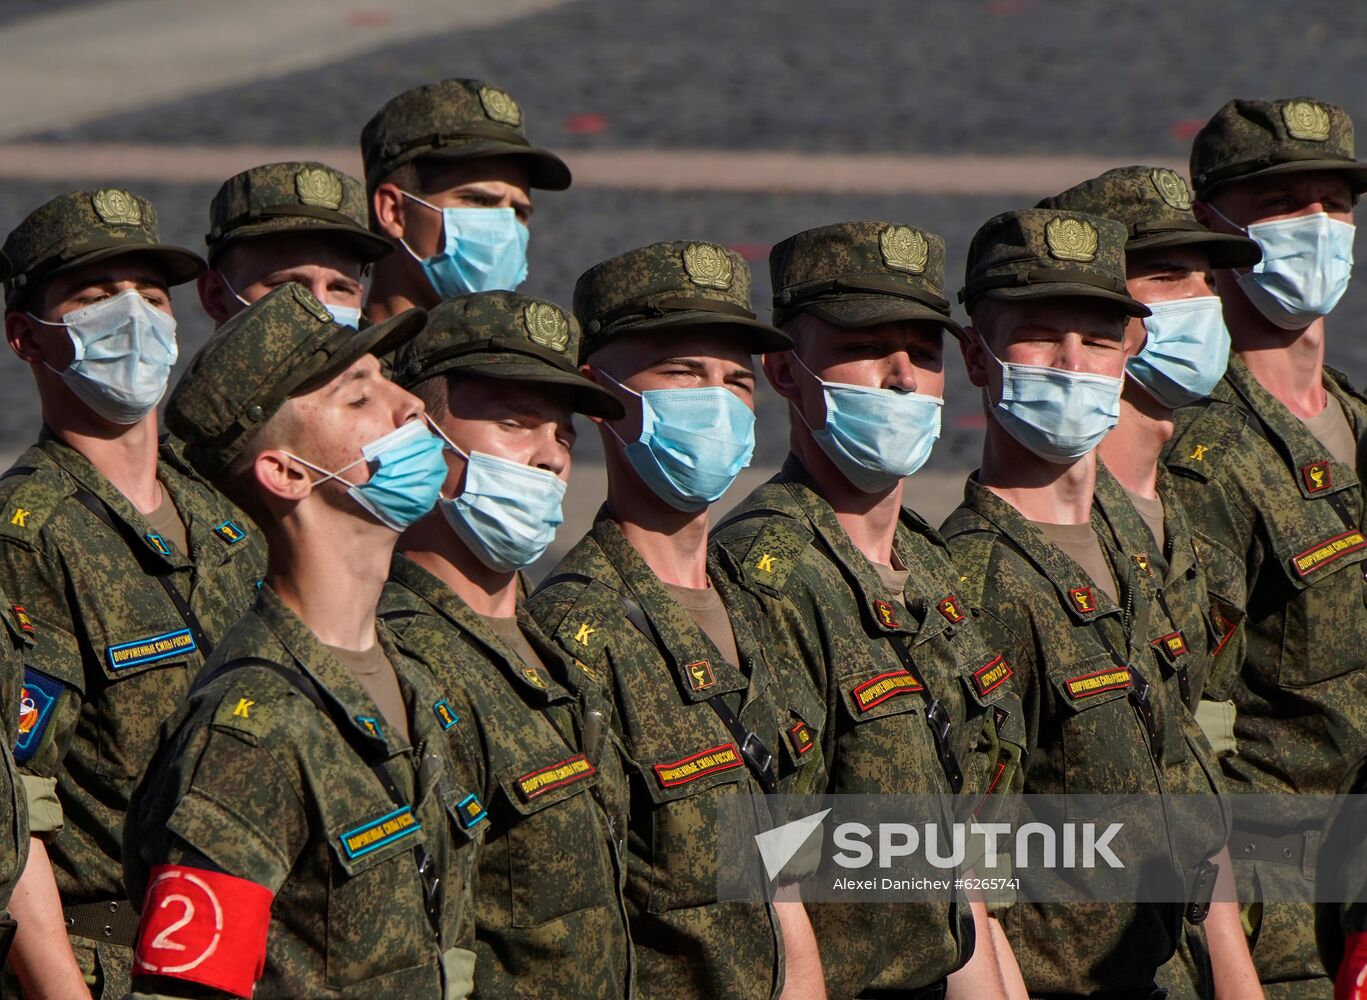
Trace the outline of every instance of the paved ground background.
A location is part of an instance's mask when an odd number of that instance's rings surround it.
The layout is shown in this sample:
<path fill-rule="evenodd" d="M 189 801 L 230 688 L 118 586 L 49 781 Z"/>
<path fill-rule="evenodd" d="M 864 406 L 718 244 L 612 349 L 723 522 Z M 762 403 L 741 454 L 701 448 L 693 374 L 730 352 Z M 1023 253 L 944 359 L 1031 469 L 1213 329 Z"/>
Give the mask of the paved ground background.
<path fill-rule="evenodd" d="M 1343 105 L 1366 124 L 1367 6 L 1334 0 L 1075 3 L 1064 0 L 749 0 L 698 0 L 688 5 L 609 0 L 523 1 L 531 16 L 496 0 L 453 3 L 476 27 L 414 31 L 414 21 L 395 23 L 432 0 L 335 0 L 324 32 L 276 31 L 260 0 L 203 8 L 223 50 L 185 66 L 163 51 L 172 35 L 126 16 L 163 0 L 0 0 L 0 66 L 15 38 L 47 38 L 48 50 L 22 52 L 24 62 L 82 78 L 71 53 L 89 51 L 89 36 L 106 40 L 98 66 L 86 63 L 88 90 L 122 78 L 142 87 L 153 61 L 173 82 L 131 110 L 91 117 L 80 99 L 54 103 L 40 72 L 9 92 L 0 113 L 0 142 L 76 143 L 97 165 L 102 142 L 351 148 L 364 121 L 392 94 L 419 83 L 457 74 L 494 80 L 521 100 L 533 140 L 563 151 L 611 157 L 614 150 L 699 150 L 877 155 L 980 154 L 1009 165 L 1013 156 L 1099 156 L 1116 164 L 1184 159 L 1194 130 L 1229 96 L 1314 95 Z M 1029 200 L 1007 190 L 959 196 L 808 190 L 796 193 L 618 190 L 608 186 L 539 196 L 527 291 L 567 303 L 578 272 L 605 256 L 657 239 L 707 238 L 735 246 L 756 268 L 755 302 L 763 312 L 769 296 L 765 259 L 771 243 L 803 228 L 849 217 L 907 221 L 942 234 L 948 242 L 951 293 L 961 281 L 963 256 L 974 228 L 991 215 Z M 912 502 L 934 520 L 948 510 L 977 455 L 983 418 L 951 348 L 944 438 L 914 486 Z M 109 176 L 98 183 L 130 185 L 158 204 L 166 238 L 200 248 L 214 183 L 153 182 Z M 0 354 L 0 460 L 33 438 L 39 418 L 28 374 L 6 351 Z M 1360 280 L 1333 316 L 1330 362 L 1367 380 L 1367 341 L 1361 336 L 1367 293 Z M 0 234 L 52 194 L 95 183 L 28 171 L 24 180 L 0 180 Z M 564 539 L 576 538 L 600 497 L 597 435 L 585 430 Z M 221 77 L 245 36 L 281 55 L 259 79 L 204 90 L 204 79 Z M 780 462 L 786 441 L 783 408 L 767 393 L 761 398 L 756 477 Z M 188 287 L 177 296 L 185 359 L 202 343 L 209 329 Z M 68 47 L 24 26 L 57 15 L 81 34 L 82 46 Z M 24 127 L 12 110 L 26 99 L 53 108 L 41 127 Z M 193 16 L 194 4 L 181 4 L 180 19 Z"/>

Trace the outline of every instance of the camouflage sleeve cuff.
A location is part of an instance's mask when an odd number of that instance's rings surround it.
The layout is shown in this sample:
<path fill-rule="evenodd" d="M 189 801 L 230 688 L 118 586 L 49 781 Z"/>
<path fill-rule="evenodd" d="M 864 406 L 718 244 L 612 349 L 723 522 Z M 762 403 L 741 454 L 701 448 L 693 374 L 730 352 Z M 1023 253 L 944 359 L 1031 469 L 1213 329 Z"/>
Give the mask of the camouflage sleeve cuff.
<path fill-rule="evenodd" d="M 1235 755 L 1237 751 L 1237 742 L 1234 731 L 1234 725 L 1236 717 L 1236 705 L 1231 701 L 1217 702 L 1203 699 L 1199 702 L 1195 716 L 1217 759 Z"/>
<path fill-rule="evenodd" d="M 64 815 L 56 793 L 57 782 L 55 778 L 43 777 L 22 773 L 20 775 L 27 803 L 30 834 L 44 840 L 49 840 L 61 830 L 64 824 Z"/>

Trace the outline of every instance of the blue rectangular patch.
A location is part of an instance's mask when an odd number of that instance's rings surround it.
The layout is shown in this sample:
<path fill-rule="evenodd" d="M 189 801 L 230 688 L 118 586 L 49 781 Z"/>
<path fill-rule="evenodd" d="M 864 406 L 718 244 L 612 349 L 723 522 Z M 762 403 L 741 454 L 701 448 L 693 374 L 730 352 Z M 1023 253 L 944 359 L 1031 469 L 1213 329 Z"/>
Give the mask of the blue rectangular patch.
<path fill-rule="evenodd" d="M 109 668 L 114 671 L 184 655 L 197 649 L 197 644 L 188 628 L 174 631 L 108 647 L 106 651 Z"/>
<path fill-rule="evenodd" d="M 475 793 L 470 793 L 458 803 L 457 808 L 458 818 L 462 827 L 468 831 L 480 822 L 487 819 L 487 812 Z"/>
<path fill-rule="evenodd" d="M 454 713 L 446 699 L 442 699 L 433 704 L 433 710 L 441 725 L 444 730 L 448 730 L 460 721 L 459 716 Z"/>
<path fill-rule="evenodd" d="M 241 527 L 231 520 L 226 520 L 213 529 L 215 533 L 228 544 L 233 544 L 245 538 L 246 533 Z"/>
<path fill-rule="evenodd" d="M 409 806 L 404 806 L 341 834 L 340 843 L 349 861 L 362 857 L 419 831 L 422 827 Z"/>
<path fill-rule="evenodd" d="M 52 715 L 54 706 L 65 687 L 60 682 L 25 667 L 20 707 L 19 732 L 14 748 L 15 760 L 22 762 L 30 760 L 36 753 Z"/>
<path fill-rule="evenodd" d="M 358 724 L 369 733 L 378 738 L 383 739 L 382 730 L 377 720 L 373 717 L 359 716 L 355 717 Z"/>
<path fill-rule="evenodd" d="M 170 545 L 162 536 L 155 532 L 149 532 L 144 536 L 153 549 L 163 556 L 168 556 L 172 554 L 172 549 Z"/>

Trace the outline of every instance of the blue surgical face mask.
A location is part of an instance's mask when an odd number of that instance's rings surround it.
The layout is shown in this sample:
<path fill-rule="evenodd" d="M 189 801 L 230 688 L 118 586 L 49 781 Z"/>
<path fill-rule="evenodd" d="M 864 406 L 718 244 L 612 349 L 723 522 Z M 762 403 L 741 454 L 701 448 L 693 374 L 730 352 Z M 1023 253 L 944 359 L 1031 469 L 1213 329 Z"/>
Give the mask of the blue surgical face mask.
<path fill-rule="evenodd" d="M 605 426 L 623 443 L 627 460 L 650 489 L 677 510 L 699 512 L 725 493 L 741 470 L 748 466 L 754 450 L 754 412 L 726 387 L 652 390 L 637 394 L 603 371 L 603 375 L 615 385 L 641 400 L 642 431 L 637 441 L 625 442 L 609 422 Z"/>
<path fill-rule="evenodd" d="M 1059 464 L 1071 464 L 1090 452 L 1118 422 L 1123 378 L 1044 367 L 1002 362 L 982 343 L 983 350 L 1001 369 L 1002 397 L 995 407 L 995 418 L 1021 445 L 1045 460 Z"/>
<path fill-rule="evenodd" d="M 1152 315 L 1143 320 L 1148 339 L 1140 353 L 1127 361 L 1127 374 L 1167 409 L 1175 409 L 1206 397 L 1220 380 L 1227 366 L 1230 347 L 1229 334 L 1223 320 L 1221 301 L 1216 295 L 1148 303 Z"/>
<path fill-rule="evenodd" d="M 515 290 L 526 278 L 528 271 L 527 262 L 528 228 L 519 222 L 513 208 L 440 208 L 404 191 L 406 197 L 441 214 L 443 221 L 444 244 L 436 254 L 425 259 L 418 258 L 402 239 L 401 244 L 420 264 L 434 291 L 443 300 L 471 293 L 495 290 Z"/>
<path fill-rule="evenodd" d="M 1263 253 L 1262 261 L 1237 277 L 1238 285 L 1249 300 L 1269 322 L 1283 329 L 1299 330 L 1332 311 L 1346 291 L 1352 271 L 1355 227 L 1321 213 L 1239 227 L 1216 210 L 1220 218 L 1258 243 Z"/>
<path fill-rule="evenodd" d="M 483 564 L 499 572 L 511 572 L 529 565 L 541 556 L 554 539 L 558 526 L 563 522 L 562 501 L 566 491 L 566 483 L 550 472 L 474 450 L 467 453 L 446 439 L 451 448 L 467 460 L 464 487 L 460 495 L 452 499 L 440 499 L 439 506 L 449 526 Z"/>
<path fill-rule="evenodd" d="M 943 400 L 936 396 L 821 380 L 794 352 L 790 356 L 806 371 L 821 383 L 826 414 L 824 427 L 811 430 L 813 438 L 853 487 L 869 494 L 884 493 L 923 466 L 940 434 Z M 806 423 L 799 407 L 798 416 Z"/>
<path fill-rule="evenodd" d="M 154 409 L 166 391 L 170 373 L 178 357 L 175 318 L 148 303 L 137 290 L 131 289 L 83 308 L 64 314 L 61 323 L 52 323 L 29 314 L 30 318 L 46 326 L 66 327 L 73 347 L 73 360 L 61 372 L 49 366 L 92 411 L 112 423 L 129 426 L 138 422 Z"/>
<path fill-rule="evenodd" d="M 324 475 L 315 486 L 334 478 L 346 484 L 348 495 L 377 520 L 399 533 L 433 509 L 448 471 L 444 455 L 445 444 L 442 439 L 430 433 L 423 419 L 414 419 L 362 447 L 362 457 L 333 473 L 287 452 L 293 459 Z M 364 483 L 354 484 L 344 478 L 344 473 L 363 463 L 374 467 L 370 479 Z"/>

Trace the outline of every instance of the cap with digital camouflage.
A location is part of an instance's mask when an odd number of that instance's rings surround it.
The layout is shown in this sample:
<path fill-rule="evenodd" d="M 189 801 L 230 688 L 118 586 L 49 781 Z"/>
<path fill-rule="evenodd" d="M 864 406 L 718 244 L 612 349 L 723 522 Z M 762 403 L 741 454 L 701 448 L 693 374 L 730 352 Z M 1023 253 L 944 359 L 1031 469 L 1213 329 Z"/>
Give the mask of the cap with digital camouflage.
<path fill-rule="evenodd" d="M 212 265 L 228 246 L 244 239 L 282 233 L 323 233 L 349 245 L 364 264 L 386 257 L 394 249 L 390 241 L 367 228 L 367 199 L 363 184 L 348 175 L 318 162 L 281 162 L 257 166 L 227 179 L 216 193 L 210 208 L 210 230 L 205 238 Z"/>
<path fill-rule="evenodd" d="M 939 323 L 959 337 L 963 331 L 949 316 L 950 304 L 943 296 L 945 244 L 940 236 L 906 225 L 872 221 L 838 223 L 803 231 L 775 245 L 768 256 L 773 293 L 773 323 L 780 324 L 804 311 L 835 327 L 854 328 L 907 320 L 927 320 Z"/>
<path fill-rule="evenodd" d="M 561 159 L 549 151 L 532 146 L 525 133 L 521 106 L 508 93 L 483 81 L 471 79 L 450 79 L 410 89 L 391 99 L 366 123 L 360 136 L 367 188 L 371 192 L 397 168 L 424 157 L 480 159 L 495 156 L 515 156 L 527 162 L 531 172 L 531 187 L 562 191 L 571 185 L 570 171 Z"/>
<path fill-rule="evenodd" d="M 1340 107 L 1310 98 L 1300 97 L 1272 100 L 1233 99 L 1224 105 L 1196 135 L 1190 157 L 1190 173 L 1198 197 L 1204 200 L 1217 188 L 1231 181 L 1283 173 L 1332 170 L 1343 173 L 1356 193 L 1367 190 L 1367 163 L 1356 161 L 1352 118 Z"/>
<path fill-rule="evenodd" d="M 701 241 L 653 243 L 601 262 L 582 274 L 575 285 L 573 311 L 585 331 L 581 355 L 584 360 L 608 342 L 624 334 L 703 325 L 733 326 L 745 337 L 753 353 L 791 349 L 792 342 L 785 334 L 756 318 L 750 303 L 751 277 L 748 266 L 738 254 L 722 246 Z"/>
<path fill-rule="evenodd" d="M 8 262 L 4 282 L 7 311 L 15 311 L 24 304 L 33 288 L 45 279 L 98 260 L 135 253 L 151 258 L 163 273 L 169 286 L 190 282 L 205 271 L 205 263 L 197 254 L 187 249 L 161 243 L 156 210 L 149 201 L 123 189 L 107 188 L 94 191 L 71 192 L 52 199 L 30 213 L 8 236 L 3 245 L 3 258 Z"/>
<path fill-rule="evenodd" d="M 336 323 L 326 308 L 302 284 L 285 283 L 229 319 L 194 356 L 186 372 L 168 398 L 165 414 L 167 427 L 185 443 L 187 457 L 203 476 L 213 479 L 224 471 L 251 438 L 288 399 L 312 388 L 340 372 L 367 353 L 382 354 L 402 346 L 422 329 L 426 313 L 414 308 L 360 331 Z"/>
<path fill-rule="evenodd" d="M 1185 179 L 1169 168 L 1136 165 L 1113 169 L 1039 202 L 1037 208 L 1082 212 L 1114 220 L 1126 226 L 1128 233 L 1127 252 L 1180 245 L 1196 247 L 1206 252 L 1211 266 L 1215 268 L 1251 267 L 1261 259 L 1261 250 L 1255 241 L 1242 236 L 1212 232 L 1196 220 L 1191 208 L 1192 196 Z"/>
<path fill-rule="evenodd" d="M 958 296 L 971 313 L 982 297 L 1012 301 L 1053 297 L 1095 298 L 1115 303 L 1132 316 L 1150 316 L 1150 310 L 1127 294 L 1125 254 L 1127 231 L 1121 223 L 1089 214 L 1051 209 L 1026 209 L 1004 212 L 985 222 L 975 234 L 969 248 L 965 284 Z"/>
<path fill-rule="evenodd" d="M 510 381 L 509 392 L 516 392 L 517 384 L 528 383 L 565 386 L 573 391 L 575 411 L 616 420 L 624 414 L 623 406 L 611 393 L 577 372 L 581 335 L 580 323 L 555 304 L 509 291 L 490 291 L 448 299 L 429 311 L 425 329 L 395 354 L 393 380 L 407 389 L 438 375 L 465 374 Z"/>

